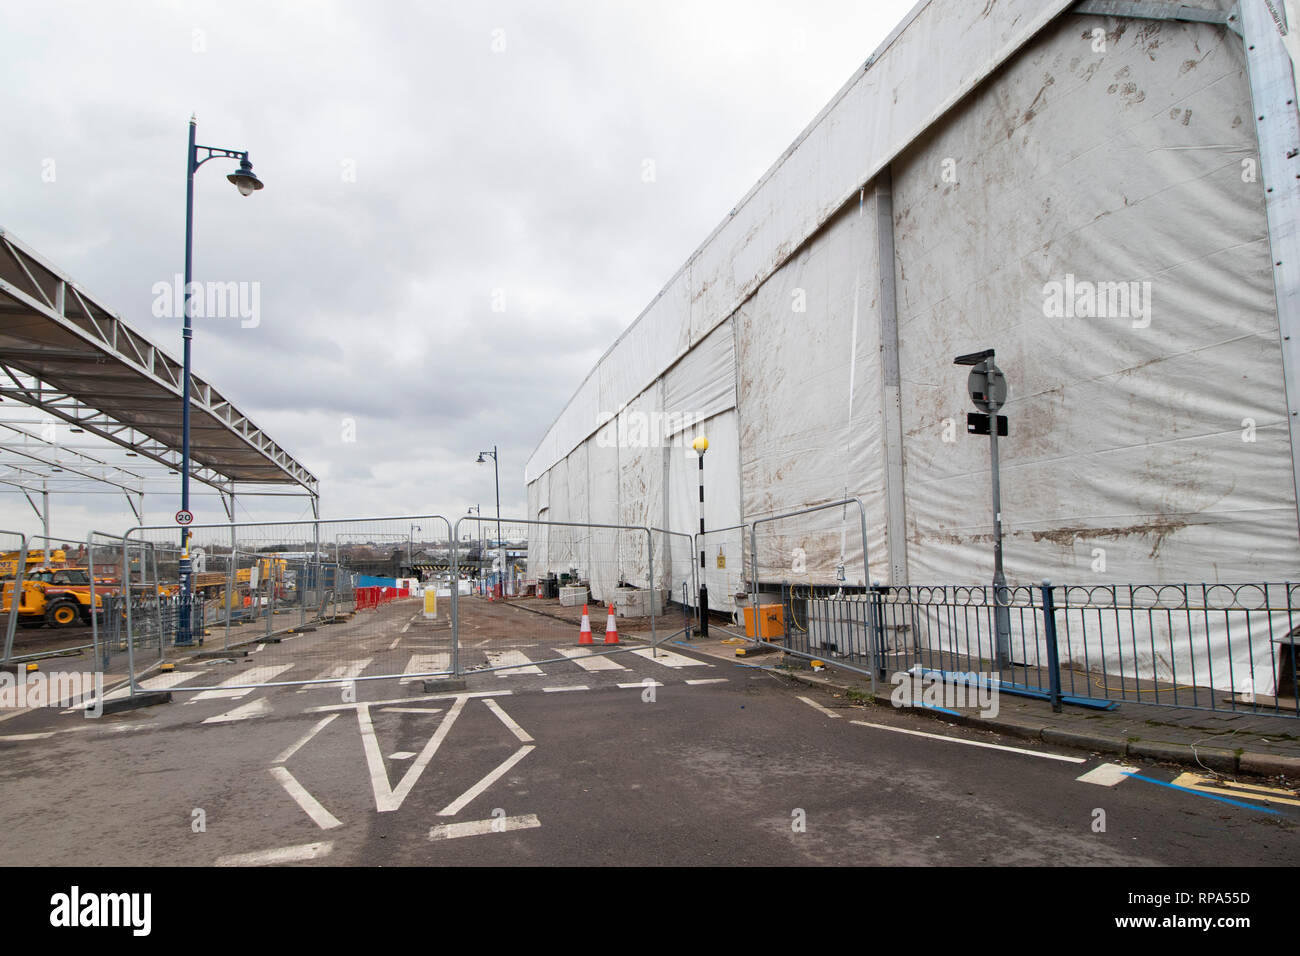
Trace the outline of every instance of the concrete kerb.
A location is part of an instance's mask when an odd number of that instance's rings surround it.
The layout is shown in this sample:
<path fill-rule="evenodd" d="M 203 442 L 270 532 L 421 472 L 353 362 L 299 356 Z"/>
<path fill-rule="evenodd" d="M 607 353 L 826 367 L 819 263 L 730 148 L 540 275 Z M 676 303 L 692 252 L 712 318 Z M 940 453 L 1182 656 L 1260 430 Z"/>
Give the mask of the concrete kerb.
<path fill-rule="evenodd" d="M 986 718 L 971 714 L 951 713 L 915 707 L 911 712 L 949 723 L 1096 753 L 1173 763 L 1197 769 L 1210 769 L 1218 772 L 1268 777 L 1284 777 L 1291 781 L 1300 780 L 1300 757 L 1153 740 L 1131 740 L 1126 737 L 1101 733 L 1076 732 L 1033 719 L 1004 717 Z M 854 692 L 885 706 L 892 706 L 890 695 L 879 691 L 874 694 L 855 685 L 852 678 L 827 678 L 784 667 L 773 666 L 766 669 L 804 685 L 840 693 Z M 709 648 L 692 644 L 684 646 L 716 658 L 734 659 L 732 647 Z M 826 662 L 828 668 L 833 668 L 833 662 Z"/>

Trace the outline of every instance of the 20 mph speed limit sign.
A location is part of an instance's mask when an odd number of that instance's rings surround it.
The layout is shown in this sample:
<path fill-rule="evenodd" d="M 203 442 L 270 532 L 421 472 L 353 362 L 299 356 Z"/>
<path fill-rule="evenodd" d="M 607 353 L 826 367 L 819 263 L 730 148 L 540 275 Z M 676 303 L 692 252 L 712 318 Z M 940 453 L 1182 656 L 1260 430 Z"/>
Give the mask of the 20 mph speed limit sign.
<path fill-rule="evenodd" d="M 187 510 L 181 510 L 176 513 L 175 520 L 178 525 L 187 526 L 193 522 L 193 513 Z"/>

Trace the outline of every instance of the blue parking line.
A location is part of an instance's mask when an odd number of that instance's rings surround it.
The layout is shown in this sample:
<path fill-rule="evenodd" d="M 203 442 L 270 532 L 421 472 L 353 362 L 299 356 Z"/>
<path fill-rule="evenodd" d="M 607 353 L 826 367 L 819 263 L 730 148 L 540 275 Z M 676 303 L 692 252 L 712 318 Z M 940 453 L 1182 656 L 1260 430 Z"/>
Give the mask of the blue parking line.
<path fill-rule="evenodd" d="M 1138 774 L 1128 774 L 1129 779 L 1135 779 L 1191 794 L 1246 809 L 1273 815 L 1283 815 L 1280 811 L 1273 809 L 1230 799 L 1220 796 L 1206 793 L 1190 788 L 1180 786 Z"/>

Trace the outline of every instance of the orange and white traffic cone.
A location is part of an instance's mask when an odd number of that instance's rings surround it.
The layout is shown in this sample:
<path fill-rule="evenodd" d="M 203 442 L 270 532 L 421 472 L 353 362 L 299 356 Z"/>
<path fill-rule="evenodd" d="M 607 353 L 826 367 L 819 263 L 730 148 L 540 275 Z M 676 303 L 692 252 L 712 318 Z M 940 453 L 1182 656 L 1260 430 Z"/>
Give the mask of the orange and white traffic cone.
<path fill-rule="evenodd" d="M 608 607 L 608 612 L 606 634 L 604 643 L 607 645 L 619 643 L 619 639 L 616 622 L 614 608 L 612 602 Z"/>
<path fill-rule="evenodd" d="M 584 605 L 581 623 L 579 645 L 590 645 L 594 643 L 588 614 L 588 606 Z"/>

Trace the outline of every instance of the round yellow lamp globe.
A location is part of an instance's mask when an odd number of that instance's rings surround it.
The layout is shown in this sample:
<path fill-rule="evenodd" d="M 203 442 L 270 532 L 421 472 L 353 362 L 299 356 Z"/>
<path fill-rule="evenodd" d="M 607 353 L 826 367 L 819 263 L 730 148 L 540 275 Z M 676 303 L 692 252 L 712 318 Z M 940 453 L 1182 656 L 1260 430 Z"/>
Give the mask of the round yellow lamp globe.
<path fill-rule="evenodd" d="M 709 445 L 707 438 L 703 436 L 699 436 L 693 441 L 692 446 L 693 449 L 702 454 L 708 449 Z"/>

